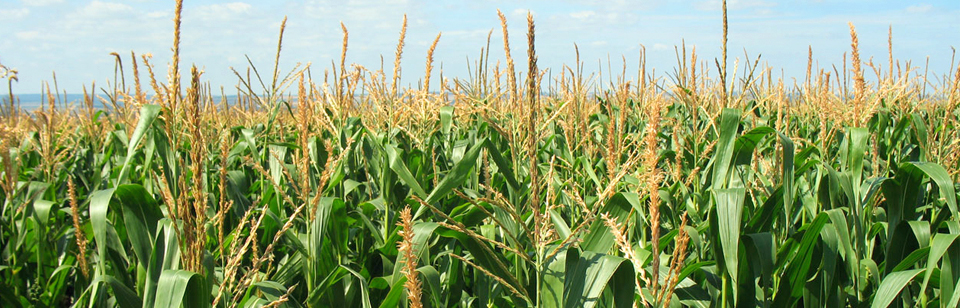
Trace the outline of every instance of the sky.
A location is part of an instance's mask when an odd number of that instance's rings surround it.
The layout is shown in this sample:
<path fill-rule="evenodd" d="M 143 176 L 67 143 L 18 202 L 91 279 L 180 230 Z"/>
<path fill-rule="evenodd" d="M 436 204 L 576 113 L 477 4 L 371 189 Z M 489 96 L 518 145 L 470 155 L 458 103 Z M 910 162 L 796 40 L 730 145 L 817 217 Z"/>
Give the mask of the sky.
<path fill-rule="evenodd" d="M 518 71 L 526 67 L 526 13 L 531 12 L 535 17 L 538 64 L 555 78 L 564 64 L 573 66 L 577 44 L 586 73 L 602 70 L 605 81 L 611 69 L 617 76 L 626 62 L 627 80 L 636 79 L 640 46 L 647 48 L 647 69 L 656 69 L 657 75 L 670 76 L 677 66 L 675 47 L 685 43 L 689 52 L 695 45 L 700 60 L 712 62 L 721 55 L 722 20 L 720 0 L 678 1 L 574 0 L 536 1 L 304 0 L 293 1 L 215 0 L 184 0 L 180 63 L 186 77 L 192 63 L 205 71 L 202 78 L 216 89 L 222 86 L 234 93 L 238 80 L 231 70 L 246 71 L 247 55 L 266 79 L 272 70 L 281 20 L 288 17 L 279 69 L 287 72 L 298 63 L 311 64 L 312 76 L 317 79 L 339 59 L 342 39 L 341 22 L 350 30 L 347 63 L 357 63 L 369 69 L 379 69 L 382 59 L 385 71 L 391 71 L 403 15 L 407 15 L 406 47 L 403 54 L 401 84 L 415 87 L 423 75 L 428 47 L 439 32 L 443 33 L 435 53 L 435 70 L 442 66 L 444 77 L 467 79 L 492 29 L 490 61 L 505 64 L 497 8 L 507 16 L 510 42 Z M 929 72 L 941 75 L 951 71 L 953 48 L 960 47 L 960 1 L 760 0 L 732 0 L 728 2 L 730 68 L 758 56 L 789 83 L 805 77 L 808 47 L 813 49 L 813 61 L 824 69 L 840 64 L 850 45 L 848 21 L 857 26 L 862 58 L 887 67 L 887 32 L 892 25 L 894 57 L 923 69 L 929 57 Z M 114 52 L 121 54 L 130 84 L 130 52 L 151 54 L 159 82 L 164 82 L 172 53 L 174 1 L 130 0 L 0 0 L 0 64 L 18 71 L 18 81 L 13 84 L 13 93 L 40 93 L 44 82 L 52 82 L 55 71 L 58 88 L 77 94 L 94 82 L 101 88 L 114 78 Z M 141 78 L 147 78 L 141 64 Z M 436 89 L 436 76 L 430 86 Z"/>

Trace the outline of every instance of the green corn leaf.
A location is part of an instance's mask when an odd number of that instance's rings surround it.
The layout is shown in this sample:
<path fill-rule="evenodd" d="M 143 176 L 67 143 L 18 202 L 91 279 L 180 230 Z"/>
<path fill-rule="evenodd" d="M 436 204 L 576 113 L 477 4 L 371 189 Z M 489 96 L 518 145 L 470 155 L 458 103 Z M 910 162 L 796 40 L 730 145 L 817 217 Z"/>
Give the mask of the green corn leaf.
<path fill-rule="evenodd" d="M 439 116 L 440 118 L 441 130 L 443 134 L 448 135 L 450 134 L 452 126 L 452 121 L 454 110 L 453 106 L 444 106 L 440 108 Z"/>
<path fill-rule="evenodd" d="M 597 219 L 591 225 L 588 233 L 583 236 L 583 240 L 579 247 L 585 251 L 590 251 L 598 253 L 605 253 L 611 250 L 615 243 L 615 239 L 609 229 L 602 220 Z M 604 213 L 619 223 L 624 223 L 632 209 L 640 208 L 639 204 L 631 202 L 627 195 L 622 193 L 616 193 L 606 203 L 599 213 Z"/>
<path fill-rule="evenodd" d="M 195 273 L 183 270 L 166 270 L 161 273 L 157 289 L 156 307 L 181 307 L 193 308 L 206 307 L 210 305 L 209 298 L 209 290 L 204 289 L 203 277 Z"/>
<path fill-rule="evenodd" d="M 367 281 L 362 275 L 354 270 L 342 265 L 339 266 L 347 271 L 356 278 L 359 282 L 359 287 L 358 291 L 361 295 L 361 307 L 366 308 L 371 308 L 372 306 L 371 301 L 370 303 L 369 289 Z"/>
<path fill-rule="evenodd" d="M 505 265 L 510 263 L 504 260 L 503 256 L 493 254 L 492 251 L 481 247 L 487 244 L 464 233 L 458 231 L 442 228 L 438 228 L 436 233 L 443 237 L 456 239 L 466 250 L 470 252 L 473 258 L 473 262 L 482 267 L 494 275 L 497 276 L 518 290 L 522 290 L 522 286 L 519 281 Z M 521 302 L 527 301 L 525 299 L 517 298 Z"/>
<path fill-rule="evenodd" d="M 933 236 L 928 254 L 927 255 L 926 270 L 923 281 L 921 285 L 921 291 L 925 292 L 934 270 L 934 269 L 938 267 L 938 262 L 946 252 L 949 247 L 953 246 L 955 241 L 960 235 L 960 234 L 944 234 L 938 233 Z"/>
<path fill-rule="evenodd" d="M 871 307 L 876 308 L 888 307 L 900 293 L 906 285 L 912 281 L 915 277 L 924 271 L 924 269 L 916 269 L 912 270 L 909 270 L 891 273 L 883 279 L 876 293 L 876 296 L 873 301 Z"/>
<path fill-rule="evenodd" d="M 717 149 L 710 163 L 713 167 L 713 178 L 711 184 L 714 189 L 720 189 L 727 188 L 731 176 L 729 171 L 731 167 L 731 163 L 735 152 L 735 144 L 740 122 L 740 111 L 735 109 L 727 108 L 722 111 L 720 116 L 719 139 L 716 147 Z"/>
<path fill-rule="evenodd" d="M 434 234 L 434 230 L 439 226 L 437 223 L 427 222 L 423 222 L 421 223 L 415 223 L 414 228 L 413 251 L 418 254 L 419 259 L 418 264 L 423 264 L 424 260 L 430 260 L 429 255 L 428 242 Z M 400 272 L 401 268 L 401 264 L 405 264 L 406 260 L 405 256 L 402 254 L 398 254 L 392 276 L 395 279 L 402 276 Z M 401 228 L 401 226 L 397 226 L 397 228 Z"/>
<path fill-rule="evenodd" d="M 141 301 L 137 294 L 125 284 L 114 277 L 107 275 L 96 277 L 100 282 L 104 282 L 111 287 L 112 290 L 119 305 L 125 307 L 138 307 L 142 305 Z M 99 283 L 95 281 L 91 283 Z"/>
<path fill-rule="evenodd" d="M 119 185 L 114 192 L 114 198 L 120 205 L 123 210 L 124 224 L 127 230 L 127 235 L 142 266 L 147 267 L 153 247 L 158 222 L 163 216 L 158 204 L 143 186 L 134 184 Z"/>
<path fill-rule="evenodd" d="M 147 132 L 157 118 L 160 112 L 160 106 L 154 105 L 143 105 L 140 111 L 139 121 L 127 145 L 127 152 L 116 184 L 120 184 L 128 180 L 127 177 L 130 171 L 134 166 L 130 165 L 137 149 L 137 148 Z"/>
<path fill-rule="evenodd" d="M 404 284 L 407 280 L 405 276 L 400 276 L 393 284 L 390 289 L 389 293 L 384 297 L 379 306 L 381 308 L 390 308 L 401 307 L 401 302 L 405 301 L 405 291 Z"/>
<path fill-rule="evenodd" d="M 600 303 L 599 297 L 604 290 L 609 288 L 613 294 L 615 307 L 632 307 L 635 287 L 633 283 L 634 272 L 633 267 L 629 262 L 622 258 L 614 256 L 586 251 L 573 259 L 570 254 L 575 251 L 568 250 L 567 262 L 565 271 L 564 288 L 564 307 L 594 307 Z"/>
<path fill-rule="evenodd" d="M 925 162 L 909 162 L 900 167 L 900 172 L 917 172 L 912 168 L 915 168 L 927 175 L 938 187 L 940 198 L 943 198 L 954 217 L 960 217 L 960 213 L 958 213 L 957 200 L 957 195 L 954 188 L 954 184 L 944 167 L 938 164 Z"/>
<path fill-rule="evenodd" d="M 513 189 L 520 189 L 520 185 L 518 182 L 514 173 L 512 165 L 504 158 L 502 154 L 489 139 L 488 139 L 483 142 L 484 147 L 487 149 L 487 153 L 497 166 L 499 170 Z"/>
<path fill-rule="evenodd" d="M 390 169 L 394 171 L 403 183 L 410 187 L 413 192 L 422 198 L 428 194 L 425 191 L 414 177 L 408 168 L 405 162 L 403 162 L 395 147 L 391 145 L 385 145 L 383 148 L 387 155 Z"/>
<path fill-rule="evenodd" d="M 793 246 L 787 246 L 796 250 L 791 259 L 783 260 L 788 262 L 781 275 L 782 279 L 774 297 L 773 306 L 781 307 L 793 305 L 802 295 L 805 283 L 809 277 L 812 266 L 812 260 L 814 249 L 820 236 L 820 232 L 823 227 L 829 220 L 829 216 L 825 213 L 821 213 L 812 221 L 804 225 L 798 232 L 802 237 L 799 245 Z"/>
<path fill-rule="evenodd" d="M 423 200 L 427 203 L 432 204 L 436 202 L 440 199 L 451 194 L 453 190 L 465 182 L 471 176 L 470 172 L 477 163 L 477 158 L 482 147 L 482 142 L 475 144 L 465 153 L 463 157 L 448 173 L 437 185 L 431 193 Z M 416 215 L 414 215 L 414 219 L 420 216 L 423 212 L 427 210 L 426 207 L 420 207 L 417 211 Z"/>
<path fill-rule="evenodd" d="M 111 228 L 107 221 L 107 214 L 112 197 L 115 189 L 111 189 L 101 190 L 93 192 L 90 198 L 89 215 L 94 235 L 94 239 L 97 245 L 98 256 L 102 256 L 98 259 L 99 263 L 97 269 L 101 274 L 106 267 L 106 257 L 109 239 L 107 237 L 109 233 L 107 228 Z"/>
<path fill-rule="evenodd" d="M 741 188 L 714 190 L 714 196 L 716 204 L 716 220 L 718 233 L 720 252 L 722 252 L 722 263 L 724 271 L 734 286 L 738 284 L 739 263 L 740 231 L 745 189 Z M 737 290 L 734 288 L 734 298 L 737 298 Z"/>
<path fill-rule="evenodd" d="M 541 273 L 541 278 L 540 303 L 545 307 L 563 307 L 565 298 L 565 283 L 567 276 L 567 259 L 568 253 L 567 249 L 561 249 L 549 259 L 544 261 L 545 263 L 544 269 Z M 572 256 L 576 256 L 575 252 Z"/>

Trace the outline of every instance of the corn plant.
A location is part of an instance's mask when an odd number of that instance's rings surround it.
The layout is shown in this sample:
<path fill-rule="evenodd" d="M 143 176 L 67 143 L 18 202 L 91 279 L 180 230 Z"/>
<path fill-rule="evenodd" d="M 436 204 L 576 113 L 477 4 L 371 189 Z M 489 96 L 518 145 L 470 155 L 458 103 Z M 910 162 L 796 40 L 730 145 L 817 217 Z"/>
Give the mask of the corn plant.
<path fill-rule="evenodd" d="M 0 304 L 5 307 L 60 306 L 179 307 L 684 307 L 889 306 L 956 307 L 960 301 L 960 218 L 958 211 L 960 69 L 932 94 L 925 92 L 928 81 L 907 71 L 884 74 L 873 88 L 864 81 L 855 29 L 851 26 L 853 68 L 843 67 L 845 79 L 811 66 L 804 82 L 791 88 L 755 61 L 732 77 L 718 61 L 719 78 L 711 78 L 694 52 L 678 52 L 678 69 L 667 79 L 648 72 L 642 56 L 638 75 L 605 85 L 583 74 L 580 60 L 553 79 L 537 66 L 534 20 L 528 15 L 527 73 L 514 67 L 510 47 L 505 43 L 506 68 L 490 74 L 489 43 L 469 79 L 441 79 L 439 94 L 429 90 L 433 43 L 422 88 L 402 88 L 398 82 L 406 21 L 402 28 L 391 81 L 385 71 L 345 65 L 348 32 L 345 24 L 341 61 L 322 82 L 310 79 L 310 65 L 293 67 L 284 76 L 276 63 L 266 83 L 254 65 L 240 79 L 236 103 L 217 102 L 196 66 L 182 79 L 178 55 L 182 2 L 176 1 L 174 57 L 165 83 L 158 82 L 148 56 L 132 56 L 134 83 L 116 80 L 103 97 L 91 90 L 81 106 L 68 106 L 49 88 L 45 105 L 39 110 L 19 110 L 10 99 L 1 118 L 0 137 Z M 507 18 L 498 15 L 507 42 Z"/>

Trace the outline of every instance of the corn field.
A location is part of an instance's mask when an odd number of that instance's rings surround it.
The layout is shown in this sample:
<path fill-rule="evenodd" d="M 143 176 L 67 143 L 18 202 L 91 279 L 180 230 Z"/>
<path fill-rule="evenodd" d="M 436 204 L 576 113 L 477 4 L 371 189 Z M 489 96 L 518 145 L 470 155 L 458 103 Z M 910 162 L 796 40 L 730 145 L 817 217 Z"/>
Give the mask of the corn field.
<path fill-rule="evenodd" d="M 440 78 L 440 89 L 429 89 L 433 47 L 427 57 L 423 87 L 404 88 L 397 83 L 407 21 L 401 30 L 393 73 L 344 63 L 348 41 L 345 26 L 341 61 L 321 73 L 307 65 L 286 69 L 238 71 L 237 102 L 221 101 L 196 67 L 180 77 L 178 2 L 172 60 L 164 83 L 147 55 L 113 55 L 132 70 L 132 80 L 116 80 L 110 89 L 90 88 L 81 104 L 67 104 L 50 88 L 46 105 L 35 111 L 15 107 L 12 91 L 4 106 L 0 132 L 0 307 L 661 307 L 957 307 L 960 302 L 960 213 L 957 206 L 960 177 L 960 67 L 935 78 L 890 56 L 888 63 L 861 62 L 855 28 L 851 23 L 850 65 L 822 69 L 809 62 L 806 79 L 789 85 L 756 60 L 729 70 L 725 61 L 705 61 L 682 46 L 674 73 L 658 78 L 642 61 L 637 74 L 600 82 L 578 62 L 551 74 L 537 67 L 534 19 L 528 16 L 527 68 L 514 67 L 512 49 L 505 47 L 506 66 L 480 61 L 470 79 Z M 505 41 L 507 20 L 499 15 Z M 4 68 L 5 80 L 17 73 Z"/>

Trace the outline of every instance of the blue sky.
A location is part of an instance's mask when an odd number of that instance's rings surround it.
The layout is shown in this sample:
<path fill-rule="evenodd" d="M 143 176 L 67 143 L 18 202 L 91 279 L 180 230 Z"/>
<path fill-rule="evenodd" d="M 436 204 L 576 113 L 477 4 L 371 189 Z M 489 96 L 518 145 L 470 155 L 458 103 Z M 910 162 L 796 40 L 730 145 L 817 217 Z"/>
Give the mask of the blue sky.
<path fill-rule="evenodd" d="M 267 1 L 240 0 L 224 1 L 185 1 L 182 28 L 181 67 L 188 69 L 192 62 L 205 70 L 204 80 L 231 91 L 238 81 L 229 68 L 245 71 L 247 54 L 263 73 L 272 68 L 278 30 L 283 16 L 288 16 L 280 68 L 291 69 L 297 62 L 312 63 L 314 79 L 320 77 L 339 57 L 341 40 L 340 21 L 351 31 L 347 61 L 373 69 L 379 68 L 382 54 L 386 71 L 391 69 L 403 13 L 407 13 L 409 21 L 401 84 L 416 84 L 423 74 L 426 51 L 437 32 L 444 32 L 435 54 L 436 68 L 442 63 L 445 77 L 468 78 L 467 61 L 475 62 L 486 43 L 487 33 L 492 29 L 491 54 L 493 64 L 504 59 L 496 9 L 501 9 L 508 17 L 511 45 L 519 68 L 525 68 L 525 12 L 532 11 L 536 20 L 537 50 L 540 68 L 551 68 L 555 77 L 563 64 L 573 65 L 577 43 L 587 71 L 607 70 L 608 56 L 614 72 L 620 72 L 626 57 L 628 79 L 635 79 L 640 45 L 646 45 L 648 68 L 655 68 L 658 74 L 672 72 L 676 65 L 675 47 L 685 40 L 689 50 L 696 45 L 699 59 L 711 62 L 720 55 L 721 29 L 720 1 L 626 1 L 622 0 L 536 1 L 402 1 L 336 0 Z M 762 59 L 789 80 L 804 77 L 808 45 L 813 47 L 814 59 L 822 68 L 841 64 L 843 53 L 850 50 L 848 22 L 853 22 L 858 30 L 862 58 L 887 66 L 887 27 L 893 25 L 894 56 L 922 69 L 929 55 L 930 71 L 944 75 L 951 67 L 952 47 L 960 47 L 960 1 L 897 1 L 733 0 L 728 3 L 730 68 L 735 60 L 762 54 Z M 55 70 L 60 88 L 76 94 L 95 80 L 99 87 L 114 77 L 112 52 L 123 54 L 129 80 L 129 52 L 150 53 L 163 82 L 171 54 L 174 1 L 126 0 L 71 1 L 63 0 L 0 0 L 0 64 L 19 70 L 19 83 L 14 84 L 14 93 L 37 93 Z"/>

